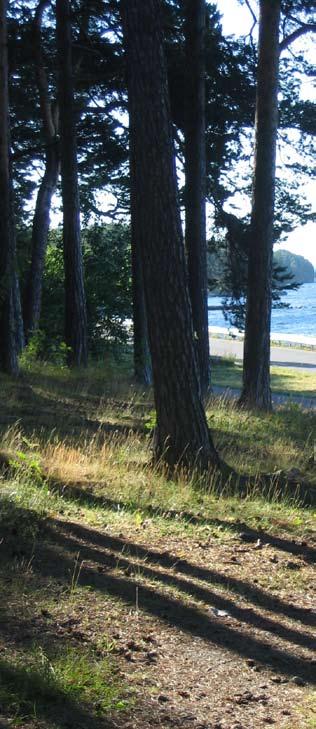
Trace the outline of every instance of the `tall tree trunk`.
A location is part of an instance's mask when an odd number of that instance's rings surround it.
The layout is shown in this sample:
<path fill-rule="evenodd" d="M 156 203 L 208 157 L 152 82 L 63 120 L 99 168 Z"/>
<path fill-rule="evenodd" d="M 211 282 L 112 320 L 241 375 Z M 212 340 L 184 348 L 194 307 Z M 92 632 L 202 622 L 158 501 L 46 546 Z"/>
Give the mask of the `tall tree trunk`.
<path fill-rule="evenodd" d="M 205 0 L 186 0 L 185 7 L 186 90 L 185 158 L 185 237 L 188 261 L 189 288 L 192 310 L 194 333 L 202 394 L 206 394 L 210 385 L 210 366 L 207 289 L 207 259 L 205 193 L 206 177 L 205 142 L 205 35 L 206 14 Z"/>
<path fill-rule="evenodd" d="M 24 294 L 24 322 L 26 341 L 28 341 L 33 332 L 38 329 L 40 320 L 43 276 L 47 246 L 50 218 L 51 201 L 57 186 L 59 170 L 59 157 L 57 147 L 54 143 L 53 145 L 47 148 L 46 153 L 45 172 L 38 191 L 32 229 L 32 248 L 31 263 Z"/>
<path fill-rule="evenodd" d="M 148 331 L 148 327 L 143 274 L 140 243 L 140 229 L 141 221 L 138 214 L 137 200 L 135 195 L 135 191 L 132 187 L 130 196 L 131 218 L 131 248 L 132 282 L 133 318 L 133 338 L 134 360 L 134 373 L 137 381 L 141 384 L 149 387 L 152 383 L 152 370 Z M 136 160 L 132 159 L 132 149 L 130 149 L 130 169 L 135 168 Z"/>
<path fill-rule="evenodd" d="M 130 127 L 131 171 L 131 185 L 137 210 L 147 312 L 157 421 L 154 451 L 155 460 L 163 463 L 172 468 L 179 464 L 185 467 L 206 469 L 218 465 L 218 458 L 210 436 L 200 396 L 198 374 L 194 349 L 192 320 L 187 281 L 178 196 L 165 62 L 164 58 L 160 0 L 123 0 L 121 4 L 127 60 Z"/>
<path fill-rule="evenodd" d="M 134 360 L 134 373 L 137 381 L 141 384 L 147 387 L 152 384 L 152 371 L 148 332 L 148 327 L 144 286 L 142 267 L 138 241 L 136 231 L 132 231 L 131 255 L 132 257 L 132 288 L 133 310 L 133 338 Z M 131 216 L 133 221 L 133 212 Z"/>
<path fill-rule="evenodd" d="M 40 319 L 43 277 L 50 219 L 51 201 L 57 186 L 59 171 L 59 152 L 57 139 L 58 131 L 58 107 L 51 101 L 42 48 L 42 22 L 44 11 L 51 4 L 50 0 L 40 0 L 35 13 L 33 27 L 34 56 L 37 82 L 45 143 L 45 171 L 38 191 L 32 229 L 32 248 L 31 263 L 24 293 L 24 303 L 23 310 L 26 342 L 38 328 Z"/>
<path fill-rule="evenodd" d="M 56 0 L 57 42 L 59 69 L 60 146 L 63 212 L 63 236 L 65 279 L 65 340 L 69 350 L 68 364 L 78 366 L 87 366 L 87 322 L 80 228 L 80 217 L 76 133 L 75 125 L 71 30 L 70 9 L 69 0 Z"/>
<path fill-rule="evenodd" d="M 244 348 L 243 387 L 240 401 L 249 407 L 267 410 L 271 409 L 270 372 L 270 341 L 273 238 L 276 146 L 278 119 L 278 87 L 280 0 L 260 0 L 259 43 L 257 86 L 253 196 L 248 271 L 248 290 Z"/>
<path fill-rule="evenodd" d="M 7 0 L 0 0 L 0 366 L 1 370 L 14 376 L 18 375 L 18 368 L 14 308 L 14 237 L 11 198 L 11 186 L 9 156 L 9 112 L 8 89 L 8 65 L 7 42 Z"/>

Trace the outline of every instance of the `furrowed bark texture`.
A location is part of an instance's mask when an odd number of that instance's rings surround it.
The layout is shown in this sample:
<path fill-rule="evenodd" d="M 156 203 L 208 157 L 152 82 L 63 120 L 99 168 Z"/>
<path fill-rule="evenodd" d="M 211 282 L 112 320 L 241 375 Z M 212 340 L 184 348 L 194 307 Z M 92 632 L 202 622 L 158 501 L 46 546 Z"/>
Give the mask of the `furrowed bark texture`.
<path fill-rule="evenodd" d="M 253 195 L 248 272 L 248 290 L 244 350 L 243 387 L 240 401 L 249 407 L 267 410 L 271 409 L 270 372 L 270 339 L 273 236 L 276 144 L 278 121 L 278 85 L 280 2 L 276 0 L 260 0 L 259 42 L 255 137 L 255 149 Z"/>
<path fill-rule="evenodd" d="M 206 469 L 218 464 L 218 458 L 210 436 L 200 396 L 197 368 L 194 350 L 192 319 L 186 276 L 185 261 L 177 189 L 175 164 L 162 33 L 160 0 L 124 0 L 121 4 L 127 60 L 130 124 L 131 170 L 131 185 L 139 219 L 139 241 L 141 252 L 153 372 L 154 392 L 157 416 L 154 458 L 172 468 L 176 465 Z"/>
<path fill-rule="evenodd" d="M 9 116 L 8 83 L 7 27 L 6 17 L 7 9 L 7 0 L 0 0 L 0 369 L 14 376 L 18 375 L 18 368 L 14 308 L 14 241 L 11 196 L 11 186 L 9 156 Z"/>
<path fill-rule="evenodd" d="M 52 103 L 50 98 L 44 58 L 42 51 L 42 41 L 41 36 L 43 13 L 50 4 L 50 0 L 41 0 L 38 5 L 34 16 L 33 33 L 35 66 L 45 144 L 45 171 L 38 191 L 32 229 L 32 249 L 31 264 L 24 294 L 24 323 L 26 342 L 39 327 L 41 308 L 42 286 L 50 218 L 51 201 L 56 189 L 59 175 L 59 153 L 57 137 L 58 133 L 58 112 L 57 105 Z"/>
<path fill-rule="evenodd" d="M 68 364 L 75 366 L 87 366 L 87 325 L 86 304 L 84 286 L 80 226 L 80 215 L 78 181 L 76 133 L 75 125 L 74 102 L 70 8 L 69 0 L 56 0 L 56 12 L 57 44 L 59 67 L 59 85 L 60 134 L 61 173 L 62 185 L 63 215 L 63 236 L 65 279 L 65 340 L 69 350 Z"/>
<path fill-rule="evenodd" d="M 132 241 L 131 245 L 132 267 L 132 285 L 133 307 L 133 337 L 134 359 L 134 373 L 137 381 L 147 387 L 152 384 L 152 371 L 148 332 L 148 327 L 146 307 L 143 276 L 137 233 L 132 223 Z M 133 213 L 131 217 L 133 220 Z"/>
<path fill-rule="evenodd" d="M 187 252 L 189 288 L 192 310 L 195 344 L 202 394 L 206 394 L 210 385 L 210 362 L 208 320 L 207 279 L 206 213 L 205 202 L 206 169 L 205 148 L 205 66 L 204 53 L 206 14 L 205 0 L 186 0 L 185 11 L 186 94 L 185 157 L 185 237 Z"/>

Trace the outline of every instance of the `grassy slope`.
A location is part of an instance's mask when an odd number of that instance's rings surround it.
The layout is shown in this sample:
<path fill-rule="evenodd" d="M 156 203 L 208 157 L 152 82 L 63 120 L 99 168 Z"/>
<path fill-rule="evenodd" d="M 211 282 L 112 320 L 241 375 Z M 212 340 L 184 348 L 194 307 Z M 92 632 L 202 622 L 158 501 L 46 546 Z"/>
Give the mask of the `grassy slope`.
<path fill-rule="evenodd" d="M 148 435 L 141 429 L 152 420 L 150 396 L 140 393 L 126 379 L 116 379 L 114 370 L 74 374 L 49 368 L 26 374 L 17 385 L 1 377 L 1 408 L 2 452 L 10 455 L 12 466 L 1 478 L 1 542 L 0 585 L 6 600 L 1 602 L 1 642 L 2 648 L 0 702 L 3 714 L 10 717 L 14 725 L 31 727 L 109 726 L 112 714 L 117 725 L 126 726 L 126 710 L 134 712 L 154 689 L 149 687 L 155 660 L 147 646 L 154 627 L 144 612 L 139 618 L 134 584 L 140 585 L 142 601 L 150 590 L 189 609 L 186 587 L 181 575 L 165 578 L 151 563 L 151 549 L 164 556 L 174 551 L 178 558 L 203 565 L 206 544 L 215 546 L 219 572 L 226 576 L 227 557 L 231 554 L 232 574 L 220 590 L 217 600 L 233 598 L 230 610 L 234 609 L 239 583 L 244 585 L 241 596 L 251 604 L 257 588 L 249 586 L 255 576 L 265 594 L 300 604 L 311 589 L 311 568 L 308 561 L 299 565 L 293 544 L 312 543 L 315 530 L 315 511 L 278 498 L 272 487 L 270 502 L 261 500 L 256 484 L 255 472 L 297 467 L 309 481 L 315 482 L 315 471 L 311 461 L 315 417 L 295 406 L 279 409 L 271 415 L 257 416 L 241 412 L 222 399 L 211 405 L 209 412 L 210 425 L 222 456 L 236 468 L 255 476 L 247 499 L 216 494 L 215 482 L 206 494 L 194 480 L 170 482 L 150 468 Z M 246 575 L 234 555 L 240 532 L 247 531 L 266 544 L 266 560 L 281 562 L 275 573 L 265 568 L 263 552 L 251 551 Z M 312 695 L 303 688 L 296 688 L 292 699 L 288 698 L 291 707 L 302 704 L 303 715 L 294 709 L 288 727 L 314 727 Z M 131 641 L 122 637 L 122 625 L 132 623 L 139 632 L 140 620 L 144 622 L 137 655 L 145 657 L 140 680 L 138 665 L 134 669 Z M 98 567 L 92 568 L 97 556 L 96 545 L 89 544 L 96 535 L 111 535 Z M 190 582 L 190 592 L 201 596 L 194 609 L 203 611 L 205 592 Z M 275 552 L 280 548 L 289 552 L 293 567 Z M 105 592 L 100 592 L 101 579 L 108 580 Z M 147 615 L 153 614 L 149 594 Z M 121 661 L 133 669 L 126 674 Z M 139 425 L 139 431 L 124 431 Z M 276 660 L 274 669 L 283 673 Z M 247 634 L 240 643 L 247 645 Z M 82 531 L 76 535 L 76 523 Z"/>

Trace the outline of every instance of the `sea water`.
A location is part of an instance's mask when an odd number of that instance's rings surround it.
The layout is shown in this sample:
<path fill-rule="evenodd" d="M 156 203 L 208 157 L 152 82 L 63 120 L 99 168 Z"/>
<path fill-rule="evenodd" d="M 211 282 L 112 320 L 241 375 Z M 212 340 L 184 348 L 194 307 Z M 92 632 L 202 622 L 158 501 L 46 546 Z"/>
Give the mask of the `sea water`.
<path fill-rule="evenodd" d="M 282 335 L 296 335 L 299 339 L 303 337 L 316 339 L 316 282 L 300 286 L 298 290 L 287 292 L 282 298 L 282 302 L 289 304 L 291 308 L 282 308 L 284 309 L 273 308 L 272 312 L 271 329 L 272 335 L 278 333 Z M 229 325 L 224 318 L 222 311 L 209 311 L 209 326 L 229 329 Z M 221 306 L 223 301 L 222 297 L 209 296 L 208 302 L 209 306 Z"/>

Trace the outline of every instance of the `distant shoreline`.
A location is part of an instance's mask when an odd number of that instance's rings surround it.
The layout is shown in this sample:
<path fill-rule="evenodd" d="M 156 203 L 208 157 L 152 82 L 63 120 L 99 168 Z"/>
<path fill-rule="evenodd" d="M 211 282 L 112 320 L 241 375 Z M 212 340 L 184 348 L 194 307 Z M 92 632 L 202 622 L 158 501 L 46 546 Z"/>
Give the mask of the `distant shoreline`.
<path fill-rule="evenodd" d="M 271 332 L 270 339 L 273 344 L 280 344 L 283 346 L 313 350 L 316 350 L 316 337 L 309 337 L 304 335 L 290 334 Z M 211 326 L 209 329 L 209 334 L 211 338 L 215 338 L 231 340 L 243 340 L 244 336 L 244 333 L 233 327 L 227 328 L 223 327 Z"/>

